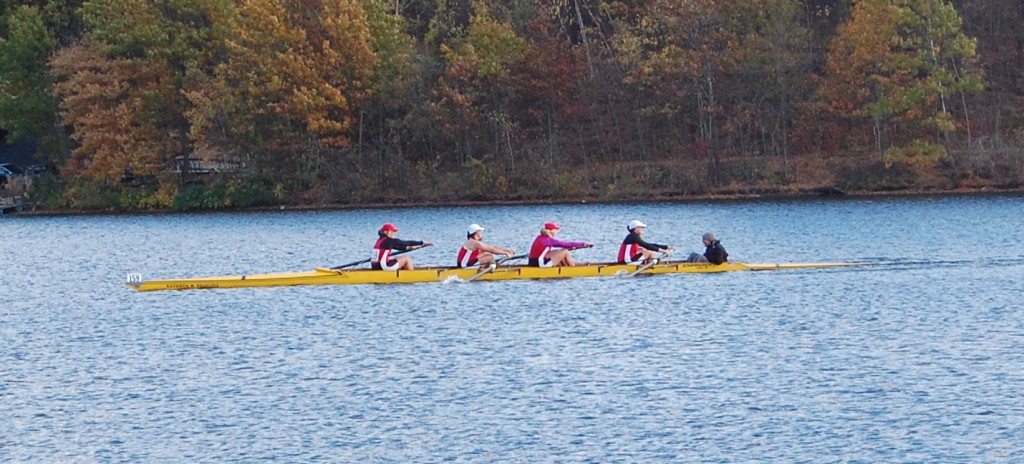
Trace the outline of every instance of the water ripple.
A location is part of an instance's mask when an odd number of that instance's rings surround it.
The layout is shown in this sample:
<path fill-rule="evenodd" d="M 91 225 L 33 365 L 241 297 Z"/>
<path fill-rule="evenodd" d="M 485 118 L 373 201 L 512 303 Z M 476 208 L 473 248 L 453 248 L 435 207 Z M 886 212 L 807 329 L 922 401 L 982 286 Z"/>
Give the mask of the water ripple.
<path fill-rule="evenodd" d="M 1024 462 L 1024 288 L 1020 285 L 1024 241 L 1017 197 L 750 203 L 508 207 L 307 213 L 3 219 L 0 230 L 25 252 L 0 257 L 5 285 L 19 290 L 0 309 L 0 461 L 433 462 Z M 119 282 L 129 270 L 153 277 L 299 269 L 364 255 L 362 236 L 385 220 L 398 221 L 411 238 L 449 237 L 414 255 L 418 263 L 447 262 L 460 237 L 449 232 L 452 223 L 486 222 L 490 240 L 523 248 L 538 222 L 560 220 L 568 237 L 590 239 L 600 247 L 580 251 L 581 259 L 606 259 L 623 235 L 606 225 L 645 218 L 653 240 L 693 246 L 705 229 L 714 228 L 739 260 L 769 262 L 856 260 L 872 264 L 863 268 L 619 279 L 354 287 L 303 287 L 139 294 L 128 291 Z M 991 237 L 990 246 L 978 249 L 975 237 Z"/>

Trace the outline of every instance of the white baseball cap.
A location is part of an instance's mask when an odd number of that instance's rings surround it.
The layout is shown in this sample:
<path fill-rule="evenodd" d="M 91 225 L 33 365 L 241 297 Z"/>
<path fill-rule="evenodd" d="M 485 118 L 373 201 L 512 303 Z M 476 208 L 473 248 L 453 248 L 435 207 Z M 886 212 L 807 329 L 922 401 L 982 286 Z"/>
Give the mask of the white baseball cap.
<path fill-rule="evenodd" d="M 642 222 L 638 220 L 634 220 L 629 223 L 627 229 L 632 230 L 638 227 L 642 227 L 646 228 L 648 226 Z"/>
<path fill-rule="evenodd" d="M 476 233 L 477 232 L 485 230 L 486 229 L 478 224 L 474 223 L 474 224 L 469 225 L 467 231 L 467 235 L 472 235 Z"/>

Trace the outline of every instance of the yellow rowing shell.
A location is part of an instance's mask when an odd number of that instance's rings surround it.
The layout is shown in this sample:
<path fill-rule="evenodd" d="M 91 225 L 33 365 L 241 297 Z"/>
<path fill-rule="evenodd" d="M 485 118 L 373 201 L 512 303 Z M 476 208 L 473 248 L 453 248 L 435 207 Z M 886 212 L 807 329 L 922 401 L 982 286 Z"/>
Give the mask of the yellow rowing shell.
<path fill-rule="evenodd" d="M 143 281 L 138 275 L 129 275 L 126 285 L 138 291 L 177 290 L 308 285 L 343 285 L 441 282 L 451 279 L 491 281 L 506 280 L 617 276 L 628 275 L 637 271 L 641 266 L 610 263 L 594 263 L 567 267 L 545 268 L 521 266 L 499 267 L 483 274 L 475 268 L 426 267 L 411 271 L 335 270 L 321 268 L 311 271 L 301 272 L 186 278 Z M 734 271 L 748 271 L 829 268 L 859 266 L 854 263 L 812 263 L 758 264 L 726 263 L 720 265 L 666 261 L 643 269 L 640 274 L 711 273 Z"/>

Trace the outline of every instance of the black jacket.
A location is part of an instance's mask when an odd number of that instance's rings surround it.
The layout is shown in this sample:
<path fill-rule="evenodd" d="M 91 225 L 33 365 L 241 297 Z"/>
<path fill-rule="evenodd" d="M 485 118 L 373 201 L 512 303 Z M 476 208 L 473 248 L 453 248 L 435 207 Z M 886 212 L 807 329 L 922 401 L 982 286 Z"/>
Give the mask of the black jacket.
<path fill-rule="evenodd" d="M 654 243 L 647 242 L 643 240 L 641 236 L 636 233 L 631 231 L 624 240 L 623 244 L 627 245 L 636 244 L 648 250 L 654 251 L 658 251 L 665 250 L 669 248 L 667 245 L 663 245 Z"/>
<path fill-rule="evenodd" d="M 384 240 L 380 244 L 380 249 L 406 250 L 413 246 L 421 246 L 425 242 L 412 240 L 407 241 L 396 238 L 389 238 Z"/>
<path fill-rule="evenodd" d="M 717 264 L 721 264 L 728 261 L 728 253 L 719 241 L 717 240 L 707 247 L 704 255 L 710 263 Z"/>

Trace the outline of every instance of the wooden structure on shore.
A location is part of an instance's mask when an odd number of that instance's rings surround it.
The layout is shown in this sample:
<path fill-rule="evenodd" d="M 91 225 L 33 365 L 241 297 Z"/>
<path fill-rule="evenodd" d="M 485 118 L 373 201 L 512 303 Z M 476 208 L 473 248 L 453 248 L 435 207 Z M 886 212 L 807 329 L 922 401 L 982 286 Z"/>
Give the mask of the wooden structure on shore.
<path fill-rule="evenodd" d="M 24 196 L 0 196 L 0 216 L 20 212 L 29 207 L 29 204 Z"/>

